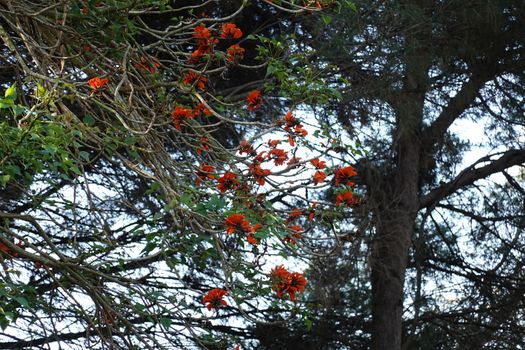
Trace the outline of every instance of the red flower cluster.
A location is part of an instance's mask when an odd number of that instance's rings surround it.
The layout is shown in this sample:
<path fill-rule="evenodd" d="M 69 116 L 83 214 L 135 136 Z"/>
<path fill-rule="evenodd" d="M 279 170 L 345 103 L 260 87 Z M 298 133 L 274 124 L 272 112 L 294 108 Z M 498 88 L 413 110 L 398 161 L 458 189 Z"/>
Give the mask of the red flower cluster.
<path fill-rule="evenodd" d="M 177 130 L 181 130 L 182 126 L 182 123 L 186 120 L 193 118 L 194 116 L 193 110 L 189 108 L 185 108 L 181 106 L 176 106 L 174 110 L 172 112 L 172 118 L 174 125 Z"/>
<path fill-rule="evenodd" d="M 254 155 L 255 153 L 254 147 L 244 139 L 240 142 L 239 149 L 239 153 L 241 154 L 245 153 L 248 155 Z"/>
<path fill-rule="evenodd" d="M 217 288 L 210 290 L 203 298 L 202 302 L 205 304 L 207 309 L 210 310 L 213 308 L 218 310 L 220 308 L 224 306 L 228 306 L 227 302 L 223 299 L 226 294 L 227 296 L 228 292 L 224 290 L 219 288 Z"/>
<path fill-rule="evenodd" d="M 221 38 L 226 39 L 232 38 L 233 39 L 239 39 L 241 38 L 243 34 L 241 30 L 234 24 L 230 23 L 224 23 L 222 27 L 222 31 L 220 35 Z"/>
<path fill-rule="evenodd" d="M 218 179 L 219 183 L 217 187 L 221 193 L 225 193 L 227 190 L 236 189 L 240 186 L 240 182 L 237 179 L 237 175 L 231 172 L 226 172 L 223 176 Z"/>
<path fill-rule="evenodd" d="M 199 115 L 211 116 L 212 114 L 212 112 L 208 109 L 204 103 L 198 103 L 195 108 L 194 115 L 196 117 L 201 116 Z"/>
<path fill-rule="evenodd" d="M 335 177 L 335 185 L 338 186 L 342 184 L 348 186 L 353 186 L 355 182 L 351 181 L 351 178 L 357 175 L 357 173 L 353 167 L 351 166 L 347 166 L 342 168 L 336 169 L 334 173 Z"/>
<path fill-rule="evenodd" d="M 189 85 L 195 85 L 200 89 L 204 89 L 208 78 L 201 74 L 198 74 L 191 70 L 184 75 L 183 80 L 184 84 Z"/>
<path fill-rule="evenodd" d="M 211 53 L 211 44 L 216 44 L 219 42 L 213 36 L 211 30 L 203 25 L 199 25 L 194 28 L 193 35 L 197 42 L 198 46 L 198 50 L 203 53 Z"/>
<path fill-rule="evenodd" d="M 250 92 L 246 99 L 248 104 L 247 108 L 249 112 L 260 107 L 262 103 L 262 100 L 261 95 L 259 90 L 252 90 L 254 91 Z"/>
<path fill-rule="evenodd" d="M 296 301 L 296 293 L 303 292 L 307 284 L 307 281 L 301 273 L 295 272 L 291 273 L 282 266 L 284 265 L 280 265 L 272 269 L 270 275 L 270 281 L 272 289 L 276 292 L 278 298 L 282 298 L 284 294 L 287 293 L 292 301 Z"/>
<path fill-rule="evenodd" d="M 108 78 L 104 78 L 102 79 L 98 77 L 94 77 L 89 80 L 88 83 L 91 88 L 95 90 L 104 87 L 109 81 L 109 79 Z"/>
<path fill-rule="evenodd" d="M 286 221 L 287 223 L 290 222 L 291 222 L 298 218 L 302 215 L 303 215 L 303 211 L 302 210 L 298 208 L 294 208 L 288 215 L 288 217 Z"/>
<path fill-rule="evenodd" d="M 236 233 L 243 234 L 247 234 L 247 240 L 250 244 L 254 245 L 258 244 L 257 239 L 252 235 L 263 226 L 260 224 L 256 224 L 251 226 L 249 222 L 245 218 L 243 214 L 233 214 L 226 218 L 225 223 L 227 228 L 226 231 L 229 235 Z"/>
<path fill-rule="evenodd" d="M 282 149 L 274 148 L 268 152 L 267 158 L 273 160 L 274 160 L 275 165 L 280 166 L 278 165 L 283 165 L 288 158 L 288 153 Z"/>
<path fill-rule="evenodd" d="M 233 63 L 235 63 L 244 58 L 245 49 L 240 46 L 241 45 L 235 44 L 233 45 L 232 45 L 226 50 L 228 62 Z"/>
<path fill-rule="evenodd" d="M 266 176 L 270 175 L 271 171 L 268 169 L 264 169 L 261 167 L 259 162 L 256 161 L 249 165 L 249 172 L 254 176 L 255 180 L 258 184 L 262 186 L 265 185 L 266 180 Z"/>
<path fill-rule="evenodd" d="M 215 169 L 213 166 L 206 163 L 202 163 L 200 167 L 196 174 L 197 178 L 196 182 L 196 186 L 200 186 L 203 180 L 207 179 L 211 179 L 211 180 L 215 179 L 215 177 L 213 173 Z"/>
<path fill-rule="evenodd" d="M 325 161 L 321 161 L 317 158 L 311 160 L 311 164 L 317 169 L 322 169 L 326 168 L 326 163 Z"/>
<path fill-rule="evenodd" d="M 300 121 L 293 116 L 291 112 L 287 112 L 287 113 L 283 119 L 284 125 L 284 130 L 288 132 L 289 136 L 288 140 L 291 146 L 295 146 L 295 136 L 305 137 L 308 133 L 304 128 Z"/>
<path fill-rule="evenodd" d="M 324 181 L 326 177 L 326 173 L 323 171 L 316 171 L 313 177 L 313 181 L 314 185 L 316 185 L 320 183 L 324 182 Z"/>
<path fill-rule="evenodd" d="M 351 191 L 341 191 L 336 197 L 336 205 L 344 204 L 347 206 L 352 206 L 356 205 L 360 202 L 358 198 L 355 197 Z"/>

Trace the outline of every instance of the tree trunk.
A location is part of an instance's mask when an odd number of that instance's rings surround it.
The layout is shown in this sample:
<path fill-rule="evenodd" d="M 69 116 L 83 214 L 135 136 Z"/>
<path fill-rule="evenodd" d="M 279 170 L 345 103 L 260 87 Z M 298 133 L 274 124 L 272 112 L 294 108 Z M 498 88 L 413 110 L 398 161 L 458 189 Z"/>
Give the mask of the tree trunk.
<path fill-rule="evenodd" d="M 397 166 L 388 174 L 384 175 L 379 183 L 371 184 L 371 200 L 374 206 L 374 210 L 376 234 L 372 243 L 371 256 L 372 314 L 372 350 L 401 350 L 403 299 L 403 290 L 409 250 L 411 243 L 411 237 L 414 231 L 416 217 L 419 209 L 419 198 L 418 194 L 420 170 L 421 146 L 420 128 L 424 94 L 409 93 L 399 102 L 403 105 L 397 111 L 397 129 L 393 137 L 397 142 Z"/>
<path fill-rule="evenodd" d="M 403 290 L 405 278 L 405 271 L 407 264 L 408 251 L 410 246 L 410 238 L 413 231 L 414 221 L 414 215 L 403 212 L 403 208 L 399 208 L 398 214 L 390 217 L 377 217 L 382 221 L 378 228 L 372 250 L 371 282 L 372 286 L 372 350 L 396 350 L 401 348 L 401 344 L 403 301 Z"/>

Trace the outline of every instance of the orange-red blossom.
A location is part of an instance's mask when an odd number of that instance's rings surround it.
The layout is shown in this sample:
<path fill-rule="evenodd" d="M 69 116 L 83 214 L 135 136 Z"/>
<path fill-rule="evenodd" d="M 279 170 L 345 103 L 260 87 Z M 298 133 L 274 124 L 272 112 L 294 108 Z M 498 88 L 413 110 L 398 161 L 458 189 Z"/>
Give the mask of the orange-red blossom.
<path fill-rule="evenodd" d="M 284 294 L 288 294 L 291 300 L 294 301 L 296 300 L 296 293 L 303 292 L 307 284 L 307 281 L 301 273 L 295 272 L 292 273 L 285 269 L 283 265 L 279 265 L 272 269 L 270 275 L 270 281 L 272 290 L 276 292 L 278 298 L 282 298 Z"/>
<path fill-rule="evenodd" d="M 207 309 L 210 310 L 213 308 L 218 309 L 224 306 L 228 306 L 227 302 L 223 299 L 224 297 L 227 293 L 228 292 L 224 290 L 219 288 L 215 288 L 211 290 L 203 297 L 202 303 L 205 304 Z"/>
<path fill-rule="evenodd" d="M 94 77 L 95 78 L 91 78 L 88 82 L 88 85 L 93 89 L 99 89 L 105 86 L 109 81 L 109 79 L 108 78 L 104 78 Z"/>

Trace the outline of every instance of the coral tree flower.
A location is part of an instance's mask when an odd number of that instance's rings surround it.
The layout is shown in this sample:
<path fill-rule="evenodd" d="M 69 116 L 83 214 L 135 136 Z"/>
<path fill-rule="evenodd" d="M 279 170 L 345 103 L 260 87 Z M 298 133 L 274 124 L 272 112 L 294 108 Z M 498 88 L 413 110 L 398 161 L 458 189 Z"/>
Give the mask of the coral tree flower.
<path fill-rule="evenodd" d="M 334 171 L 335 177 L 335 185 L 337 186 L 342 185 L 351 186 L 355 185 L 351 178 L 357 175 L 357 173 L 355 169 L 351 166 L 347 166 L 338 169 Z"/>
<path fill-rule="evenodd" d="M 253 145 L 249 143 L 246 139 L 244 139 L 240 142 L 239 149 L 239 154 L 241 154 L 245 153 L 248 155 L 254 155 L 255 151 Z"/>
<path fill-rule="evenodd" d="M 213 173 L 215 169 L 214 166 L 210 165 L 206 163 L 202 163 L 196 174 L 197 178 L 196 182 L 196 186 L 200 186 L 203 180 L 207 179 L 211 179 L 211 180 L 215 179 L 215 177 Z"/>
<path fill-rule="evenodd" d="M 321 169 L 319 170 L 326 168 L 326 163 L 325 161 L 321 161 L 317 158 L 311 160 L 311 164 L 317 169 Z"/>
<path fill-rule="evenodd" d="M 239 39 L 241 38 L 243 34 L 241 30 L 237 28 L 236 24 L 230 23 L 224 23 L 222 27 L 222 31 L 220 35 L 221 38 L 226 39 L 232 38 L 233 39 Z"/>
<path fill-rule="evenodd" d="M 172 118 L 174 125 L 177 130 L 181 130 L 182 126 L 182 123 L 186 120 L 193 118 L 194 116 L 192 109 L 183 107 L 181 106 L 176 106 L 172 113 Z"/>
<path fill-rule="evenodd" d="M 231 172 L 226 172 L 223 176 L 218 179 L 219 183 L 217 187 L 220 192 L 224 193 L 228 190 L 232 189 L 236 189 L 240 186 L 240 182 L 237 179 L 237 175 Z"/>
<path fill-rule="evenodd" d="M 108 78 L 104 78 L 102 79 L 98 77 L 94 77 L 89 80 L 88 83 L 91 88 L 95 90 L 104 87 L 109 81 L 109 79 Z"/>
<path fill-rule="evenodd" d="M 301 273 L 295 272 L 291 273 L 280 264 L 270 271 L 270 281 L 272 289 L 276 292 L 278 298 L 282 298 L 284 294 L 287 293 L 292 301 L 296 301 L 296 293 L 303 292 L 307 284 L 307 281 Z"/>
<path fill-rule="evenodd" d="M 259 90 L 254 90 L 249 93 L 249 94 L 246 99 L 248 105 L 247 107 L 248 111 L 252 111 L 260 107 L 262 103 L 262 101 L 261 94 Z"/>
<path fill-rule="evenodd" d="M 307 136 L 308 132 L 303 126 L 297 118 L 295 118 L 291 112 L 287 112 L 283 119 L 280 123 L 284 123 L 284 130 L 290 134 L 288 139 L 289 143 L 292 147 L 295 146 L 295 137 L 298 136 L 303 137 Z"/>
<path fill-rule="evenodd" d="M 263 226 L 260 224 L 256 224 L 252 226 L 250 224 L 245 218 L 243 214 L 236 213 L 238 214 L 233 214 L 229 216 L 225 219 L 226 228 L 226 232 L 231 235 L 235 233 L 240 234 L 247 234 L 247 242 L 253 245 L 259 244 L 258 243 L 257 239 L 252 235 Z"/>
<path fill-rule="evenodd" d="M 267 157 L 269 159 L 274 160 L 274 162 L 276 166 L 283 165 L 288 159 L 288 152 L 285 151 L 281 149 L 276 148 L 269 150 Z"/>
<path fill-rule="evenodd" d="M 205 76 L 197 74 L 196 72 L 190 70 L 184 75 L 183 80 L 184 84 L 189 85 L 194 85 L 201 90 L 205 88 L 205 85 L 208 79 Z"/>
<path fill-rule="evenodd" d="M 227 233 L 231 235 L 231 234 L 238 233 L 243 233 L 249 231 L 251 227 L 249 223 L 246 219 L 245 221 L 245 216 L 242 214 L 240 214 L 236 213 L 238 214 L 233 214 L 226 218 L 225 223 L 227 227 Z"/>
<path fill-rule="evenodd" d="M 358 203 L 358 200 L 356 199 L 351 191 L 343 191 L 345 192 L 340 192 L 336 197 L 336 205 L 344 204 L 347 206 L 352 206 Z"/>
<path fill-rule="evenodd" d="M 231 46 L 226 50 L 228 62 L 233 63 L 237 62 L 243 58 L 244 57 L 245 49 L 240 46 L 237 44 Z"/>
<path fill-rule="evenodd" d="M 220 288 L 216 288 L 211 290 L 203 297 L 202 303 L 205 304 L 207 309 L 210 310 L 213 308 L 218 310 L 220 308 L 224 306 L 228 306 L 227 302 L 223 299 L 226 294 L 227 296 L 227 291 L 224 290 Z"/>
<path fill-rule="evenodd" d="M 324 182 L 324 181 L 326 177 L 326 173 L 323 171 L 316 171 L 313 177 L 313 181 L 314 185 L 316 185 L 320 183 Z"/>
<path fill-rule="evenodd" d="M 250 174 L 254 176 L 255 181 L 261 186 L 265 185 L 266 180 L 266 176 L 270 175 L 271 171 L 268 169 L 263 169 L 257 161 L 249 165 L 249 170 Z"/>

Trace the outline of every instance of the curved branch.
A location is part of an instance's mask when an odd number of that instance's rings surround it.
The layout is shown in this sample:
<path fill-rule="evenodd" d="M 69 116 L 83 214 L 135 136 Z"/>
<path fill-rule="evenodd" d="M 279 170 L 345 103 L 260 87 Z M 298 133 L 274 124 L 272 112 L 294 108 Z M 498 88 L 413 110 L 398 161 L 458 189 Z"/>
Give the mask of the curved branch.
<path fill-rule="evenodd" d="M 516 165 L 525 164 L 525 150 L 512 149 L 503 153 L 501 157 L 495 160 L 491 160 L 491 155 L 481 158 L 473 164 L 464 170 L 452 181 L 444 184 L 428 193 L 420 198 L 420 209 L 432 206 L 447 196 L 455 192 L 461 188 L 472 184 L 476 181 L 482 179 Z M 490 161 L 490 163 L 482 167 L 476 168 L 475 165 Z"/>

